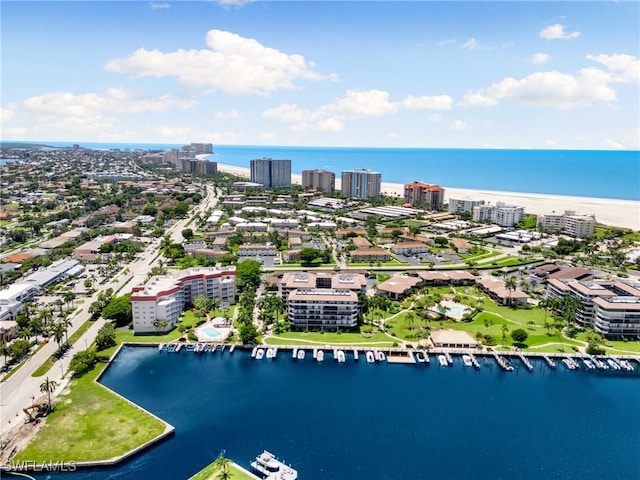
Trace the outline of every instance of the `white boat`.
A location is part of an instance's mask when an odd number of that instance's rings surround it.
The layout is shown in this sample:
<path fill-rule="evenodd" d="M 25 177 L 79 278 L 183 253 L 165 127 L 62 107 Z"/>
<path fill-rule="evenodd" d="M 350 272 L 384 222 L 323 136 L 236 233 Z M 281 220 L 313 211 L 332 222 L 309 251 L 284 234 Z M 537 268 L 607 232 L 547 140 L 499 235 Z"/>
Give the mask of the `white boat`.
<path fill-rule="evenodd" d="M 210 352 L 212 348 L 212 345 L 211 344 L 207 344 L 204 349 L 205 352 Z"/>
<path fill-rule="evenodd" d="M 164 347 L 164 343 L 160 343 L 158 346 L 158 350 L 161 351 L 162 351 Z"/>
<path fill-rule="evenodd" d="M 267 350 L 266 354 L 266 358 L 269 359 L 273 359 L 276 355 L 276 351 L 274 348 L 270 347 Z"/>
<path fill-rule="evenodd" d="M 258 347 L 256 346 L 255 346 L 252 351 L 251 356 L 253 358 L 255 358 L 257 354 Z"/>
<path fill-rule="evenodd" d="M 575 370 L 576 368 L 576 366 L 572 359 L 568 358 L 563 358 L 562 361 L 569 370 Z"/>
<path fill-rule="evenodd" d="M 318 362 L 322 362 L 324 359 L 324 351 L 322 350 L 318 350 L 316 354 L 316 359 Z"/>
<path fill-rule="evenodd" d="M 616 370 L 620 370 L 621 368 L 619 364 L 614 360 L 612 358 L 609 358 L 608 360 L 607 358 L 607 362 L 612 369 Z"/>
<path fill-rule="evenodd" d="M 415 353 L 415 357 L 417 361 L 417 362 L 422 363 L 426 362 L 425 361 L 424 353 L 420 351 L 418 351 Z"/>
<path fill-rule="evenodd" d="M 235 349 L 236 345 L 234 345 L 236 344 L 232 345 L 230 349 L 230 353 L 233 353 Z"/>
<path fill-rule="evenodd" d="M 259 360 L 260 360 L 264 357 L 265 351 L 266 350 L 259 348 L 261 349 L 257 349 L 256 355 L 255 358 Z"/>
<path fill-rule="evenodd" d="M 428 353 L 428 352 L 423 350 L 424 358 L 425 363 L 430 364 L 430 359 Z"/>
<path fill-rule="evenodd" d="M 354 357 L 354 361 L 357 362 L 359 361 L 359 354 L 357 349 L 354 349 L 353 352 Z"/>
<path fill-rule="evenodd" d="M 303 360 L 305 357 L 305 350 L 303 349 L 299 349 L 297 352 L 297 359 L 299 360 Z"/>
<path fill-rule="evenodd" d="M 590 359 L 583 358 L 582 360 L 586 367 L 590 370 L 595 369 L 595 365 L 593 363 Z"/>
<path fill-rule="evenodd" d="M 175 349 L 174 352 L 177 353 L 181 350 L 182 346 L 181 344 L 177 344 Z"/>
<path fill-rule="evenodd" d="M 375 356 L 373 351 L 367 351 L 366 354 L 366 358 L 368 363 L 374 363 L 375 361 Z"/>
<path fill-rule="evenodd" d="M 318 350 L 319 349 L 315 348 L 313 350 L 313 358 L 315 359 L 317 358 L 317 354 Z"/>
<path fill-rule="evenodd" d="M 465 354 L 462 357 L 464 365 L 468 367 L 472 367 L 473 365 L 472 359 L 469 355 Z"/>
<path fill-rule="evenodd" d="M 440 366 L 448 366 L 448 362 L 445 355 L 441 354 L 437 356 Z"/>
<path fill-rule="evenodd" d="M 259 478 L 263 478 L 269 480 L 297 480 L 298 476 L 297 471 L 283 462 L 277 459 L 275 455 L 265 450 L 262 454 L 257 457 L 255 461 L 250 464 L 252 471 L 258 474 Z"/>
<path fill-rule="evenodd" d="M 342 350 L 338 350 L 337 353 L 337 361 L 340 363 L 344 363 L 346 360 L 345 352 Z"/>
<path fill-rule="evenodd" d="M 292 358 L 294 359 L 298 358 L 297 357 L 298 350 L 297 347 L 294 347 L 293 351 L 292 352 Z"/>
<path fill-rule="evenodd" d="M 376 359 L 379 361 L 385 361 L 386 359 L 386 355 L 381 351 L 377 351 L 376 354 Z"/>

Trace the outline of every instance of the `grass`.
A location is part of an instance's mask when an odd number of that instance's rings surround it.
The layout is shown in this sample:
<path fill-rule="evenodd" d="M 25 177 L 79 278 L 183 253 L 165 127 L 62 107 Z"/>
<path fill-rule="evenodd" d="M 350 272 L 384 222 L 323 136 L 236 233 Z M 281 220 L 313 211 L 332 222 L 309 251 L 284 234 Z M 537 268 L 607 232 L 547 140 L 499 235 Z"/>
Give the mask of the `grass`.
<path fill-rule="evenodd" d="M 74 461 L 92 461 L 107 460 L 126 453 L 155 438 L 164 432 L 165 424 L 112 392 L 95 381 L 100 372 L 105 368 L 107 364 L 98 364 L 94 370 L 80 378 L 71 380 L 69 393 L 61 395 L 55 405 L 55 410 L 46 418 L 46 423 L 29 445 L 15 456 L 14 460 L 40 463 L 54 460 L 63 462 Z"/>
<path fill-rule="evenodd" d="M 197 473 L 188 479 L 191 480 L 214 480 L 218 479 L 221 472 L 221 470 L 215 462 L 213 462 Z M 234 480 L 253 480 L 256 478 L 246 474 L 244 471 L 236 467 L 232 462 L 229 466 L 228 471 L 230 474 L 230 478 Z"/>
<path fill-rule="evenodd" d="M 265 339 L 267 344 L 282 345 L 301 345 L 310 344 L 323 345 L 327 344 L 340 345 L 377 344 L 391 346 L 395 341 L 384 334 L 379 332 L 369 335 L 361 333 L 343 332 L 344 333 L 328 332 L 323 333 L 319 332 L 286 332 L 279 335 Z"/>
<path fill-rule="evenodd" d="M 58 359 L 55 355 L 51 355 L 48 359 L 33 372 L 31 376 L 34 377 L 40 377 L 44 375 L 51 369 Z M 94 322 L 87 320 L 72 334 L 68 341 L 69 345 L 73 345 L 91 326 Z"/>

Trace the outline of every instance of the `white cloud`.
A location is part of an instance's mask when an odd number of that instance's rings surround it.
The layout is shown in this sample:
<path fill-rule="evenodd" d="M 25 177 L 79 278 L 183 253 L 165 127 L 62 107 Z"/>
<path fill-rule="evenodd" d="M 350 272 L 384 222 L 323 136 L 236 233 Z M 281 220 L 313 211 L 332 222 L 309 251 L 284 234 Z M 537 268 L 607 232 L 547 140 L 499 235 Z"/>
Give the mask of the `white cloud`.
<path fill-rule="evenodd" d="M 580 31 L 574 31 L 570 33 L 565 32 L 565 27 L 559 23 L 544 28 L 539 35 L 542 38 L 549 40 L 555 40 L 560 39 L 564 40 L 569 39 L 577 39 L 580 35 Z"/>
<path fill-rule="evenodd" d="M 159 136 L 165 138 L 185 139 L 185 138 L 189 137 L 190 129 L 186 127 L 175 127 L 164 125 L 156 127 L 154 133 Z"/>
<path fill-rule="evenodd" d="M 3 128 L 2 135 L 3 139 L 8 140 L 16 140 L 28 138 L 28 132 L 27 128 L 21 127 L 15 127 L 11 128 Z"/>
<path fill-rule="evenodd" d="M 620 138 L 615 140 L 607 139 L 602 144 L 607 148 L 617 149 L 640 150 L 640 127 L 637 127 L 632 131 L 625 134 Z"/>
<path fill-rule="evenodd" d="M 226 7 L 231 7 L 240 8 L 247 4 L 252 3 L 253 0 L 218 0 L 218 2 L 221 6 Z"/>
<path fill-rule="evenodd" d="M 112 60 L 105 65 L 106 70 L 117 73 L 132 74 L 137 77 L 177 77 L 178 81 L 187 86 L 208 88 L 212 90 L 241 95 L 266 95 L 271 92 L 298 88 L 295 82 L 300 79 L 317 81 L 338 79 L 336 75 L 323 75 L 314 71 L 314 62 L 307 62 L 302 55 L 284 53 L 262 45 L 255 39 L 245 38 L 233 33 L 219 30 L 210 30 L 205 37 L 208 49 L 196 50 L 178 50 L 168 53 L 155 50 L 138 49 L 126 58 Z"/>
<path fill-rule="evenodd" d="M 442 121 L 443 118 L 441 114 L 435 113 L 434 113 L 427 116 L 427 120 L 434 123 L 438 123 Z"/>
<path fill-rule="evenodd" d="M 545 53 L 536 53 L 531 57 L 530 62 L 537 65 L 547 63 L 550 58 L 550 55 Z"/>
<path fill-rule="evenodd" d="M 457 43 L 457 40 L 453 39 L 445 39 L 447 40 L 442 40 L 437 42 L 437 45 L 440 46 L 444 46 L 453 45 Z"/>
<path fill-rule="evenodd" d="M 493 149 L 503 149 L 504 147 L 499 145 L 488 143 L 490 142 L 483 142 L 480 144 L 480 148 Z"/>
<path fill-rule="evenodd" d="M 337 132 L 344 130 L 347 121 L 360 118 L 379 117 L 395 114 L 402 110 L 434 110 L 450 109 L 452 104 L 452 98 L 446 95 L 417 97 L 410 95 L 401 101 L 395 102 L 389 100 L 389 93 L 382 90 L 348 90 L 343 97 L 337 99 L 333 102 L 322 106 L 312 111 L 293 104 L 283 104 L 263 112 L 263 117 L 278 120 L 292 124 L 290 128 L 294 131 L 318 130 L 322 131 Z"/>
<path fill-rule="evenodd" d="M 555 71 L 534 73 L 522 79 L 516 79 L 509 77 L 491 85 L 490 87 L 466 94 L 461 104 L 467 106 L 492 106 L 497 104 L 499 100 L 510 99 L 528 105 L 548 106 L 562 108 L 591 104 L 595 102 L 610 102 L 616 100 L 616 93 L 608 84 L 610 80 L 610 75 L 603 71 L 593 68 L 584 68 L 575 76 Z"/>
<path fill-rule="evenodd" d="M 273 140 L 277 138 L 277 135 L 273 132 L 262 132 L 259 136 L 260 139 L 262 140 L 269 141 Z"/>
<path fill-rule="evenodd" d="M 150 2 L 150 8 L 153 10 L 167 10 L 171 8 L 171 5 L 167 2 L 163 2 L 159 3 L 155 2 Z"/>
<path fill-rule="evenodd" d="M 469 38 L 466 42 L 460 45 L 460 48 L 472 50 L 479 48 L 479 42 L 474 38 Z"/>
<path fill-rule="evenodd" d="M 544 142 L 546 146 L 553 147 L 557 147 L 559 146 L 559 142 L 556 140 L 552 139 L 548 139 Z"/>
<path fill-rule="evenodd" d="M 236 119 L 240 118 L 240 115 L 236 109 L 233 109 L 227 112 L 220 111 L 215 113 L 215 118 L 220 119 Z"/>
<path fill-rule="evenodd" d="M 10 120 L 14 117 L 14 113 L 12 110 L 5 108 L 0 108 L 0 123 L 4 123 L 9 121 Z"/>
<path fill-rule="evenodd" d="M 194 105 L 194 100 L 180 98 L 169 95 L 158 97 L 150 97 L 119 88 L 109 88 L 103 93 L 89 93 L 76 95 L 68 92 L 53 92 L 38 96 L 31 97 L 25 100 L 23 105 L 26 110 L 42 114 L 61 115 L 67 115 L 77 117 L 89 117 L 101 112 L 134 113 L 150 112 L 159 113 L 175 108 L 188 108 Z"/>
<path fill-rule="evenodd" d="M 640 59 L 631 55 L 623 54 L 605 55 L 607 54 L 594 55 L 587 55 L 587 59 L 597 62 L 607 67 L 610 71 L 612 75 L 612 81 L 623 83 L 640 83 Z"/>
<path fill-rule="evenodd" d="M 450 125 L 450 129 L 456 131 L 465 130 L 468 126 L 466 122 L 460 120 L 456 120 Z"/>

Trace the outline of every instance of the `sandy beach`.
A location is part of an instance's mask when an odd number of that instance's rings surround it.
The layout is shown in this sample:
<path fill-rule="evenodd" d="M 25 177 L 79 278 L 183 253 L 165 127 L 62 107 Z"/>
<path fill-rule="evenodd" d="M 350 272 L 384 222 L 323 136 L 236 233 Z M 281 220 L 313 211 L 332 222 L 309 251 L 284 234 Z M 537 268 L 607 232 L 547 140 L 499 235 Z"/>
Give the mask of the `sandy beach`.
<path fill-rule="evenodd" d="M 488 203 L 504 202 L 525 207 L 526 213 L 539 214 L 572 210 L 579 214 L 595 214 L 597 223 L 636 230 L 640 230 L 640 202 L 636 201 L 542 194 L 479 190 L 471 189 L 450 188 L 443 186 L 446 190 L 445 195 L 445 201 L 449 198 L 469 198 L 483 200 Z M 382 182 L 381 188 L 382 194 L 404 196 L 404 184 Z M 249 178 L 250 174 L 249 168 L 218 164 L 219 171 L 233 174 Z M 292 183 L 301 184 L 301 174 L 292 173 Z M 336 177 L 336 188 L 340 189 L 340 179 Z"/>

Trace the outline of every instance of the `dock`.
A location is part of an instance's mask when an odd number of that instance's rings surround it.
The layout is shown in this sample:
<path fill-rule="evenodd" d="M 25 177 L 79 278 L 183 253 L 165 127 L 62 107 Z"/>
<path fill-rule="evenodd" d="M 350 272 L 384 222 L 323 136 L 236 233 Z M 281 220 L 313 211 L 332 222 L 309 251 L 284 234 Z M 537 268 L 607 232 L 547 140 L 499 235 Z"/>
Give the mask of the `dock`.
<path fill-rule="evenodd" d="M 470 353 L 469 355 L 471 359 L 472 363 L 472 365 L 475 367 L 473 368 L 479 369 L 480 367 L 480 365 L 478 361 L 473 353 Z"/>
<path fill-rule="evenodd" d="M 496 361 L 501 368 L 506 371 L 513 371 L 514 367 L 503 357 L 502 357 L 495 352 L 493 352 L 493 356 Z"/>
<path fill-rule="evenodd" d="M 556 367 L 555 361 L 551 359 L 548 355 L 543 355 L 543 358 L 546 362 L 549 367 L 553 369 Z"/>
<path fill-rule="evenodd" d="M 530 372 L 533 371 L 534 368 L 530 361 L 521 353 L 519 351 L 518 356 L 519 358 L 526 367 Z"/>

